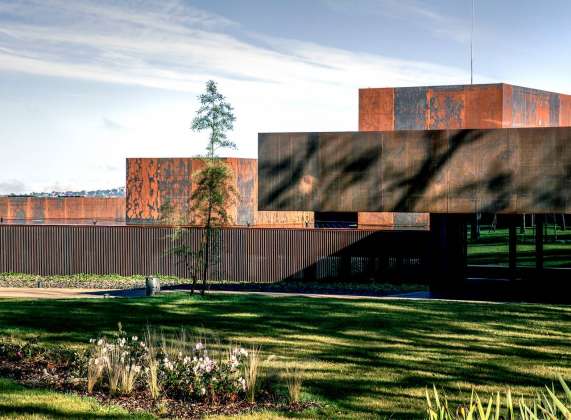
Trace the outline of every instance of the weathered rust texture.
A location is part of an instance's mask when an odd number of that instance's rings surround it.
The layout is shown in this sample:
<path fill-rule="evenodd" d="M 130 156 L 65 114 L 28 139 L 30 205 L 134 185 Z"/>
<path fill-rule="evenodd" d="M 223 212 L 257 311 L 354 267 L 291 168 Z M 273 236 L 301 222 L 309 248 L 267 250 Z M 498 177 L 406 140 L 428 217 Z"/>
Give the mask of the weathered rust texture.
<path fill-rule="evenodd" d="M 406 213 L 384 212 L 358 212 L 358 229 L 365 229 L 398 230 L 428 230 L 429 226 L 429 213 Z"/>
<path fill-rule="evenodd" d="M 398 88 L 359 89 L 359 131 L 389 131 L 403 129 L 474 129 L 520 127 L 571 126 L 571 96 L 525 88 L 504 84 L 490 84 L 486 85 L 468 85 Z M 359 215 L 359 224 L 370 228 L 376 225 L 380 228 L 386 228 L 389 216 Z M 398 227 L 398 221 L 409 222 L 406 215 L 394 215 L 393 219 L 394 227 Z M 428 215 L 424 214 L 418 219 L 419 227 L 428 225 Z"/>
<path fill-rule="evenodd" d="M 465 107 L 464 122 L 462 126 L 456 128 L 484 129 L 485 128 L 501 128 L 503 123 L 503 90 L 502 85 L 474 85 L 465 87 Z M 441 129 L 449 129 L 453 127 L 442 126 Z"/>
<path fill-rule="evenodd" d="M 167 204 L 179 215 L 188 215 L 191 204 L 191 196 L 196 186 L 192 177 L 204 167 L 204 162 L 196 158 L 135 158 L 127 160 L 127 223 L 162 223 L 162 210 Z M 257 210 L 257 159 L 227 158 L 223 159 L 233 172 L 232 186 L 238 194 L 236 199 L 227 209 L 231 226 L 276 226 L 304 227 L 313 225 L 313 214 L 308 214 L 301 212 L 283 213 L 266 212 L 259 216 Z M 187 222 L 199 225 L 201 221 L 191 216 Z"/>
<path fill-rule="evenodd" d="M 550 126 L 552 121 L 552 113 L 550 108 L 551 104 L 551 93 L 536 90 L 513 86 L 512 93 L 512 127 L 543 127 Z M 553 121 L 555 125 L 558 125 L 558 119 Z M 506 108 L 503 112 L 510 112 Z M 558 112 L 558 109 L 553 112 Z"/>
<path fill-rule="evenodd" d="M 259 134 L 259 209 L 266 210 L 352 212 L 384 212 L 471 213 L 571 213 L 571 128 L 516 128 L 508 129 L 319 133 Z"/>
<path fill-rule="evenodd" d="M 161 205 L 159 197 L 158 172 L 158 164 L 157 159 L 127 159 L 126 206 L 126 221 L 153 220 L 157 219 L 161 216 L 159 212 Z"/>
<path fill-rule="evenodd" d="M 417 282 L 423 279 L 428 266 L 430 232 L 385 232 L 361 230 L 314 229 L 289 229 L 223 228 L 220 232 L 220 257 L 212 264 L 208 279 L 216 281 L 271 283 L 289 279 L 305 280 L 330 279 L 345 281 L 355 279 L 387 281 L 390 271 L 397 272 L 401 280 L 408 275 Z M 184 264 L 179 264 L 175 256 L 167 252 L 171 245 L 165 238 L 174 232 L 171 227 L 149 226 L 0 226 L 0 272 L 16 272 L 46 275 L 65 275 L 82 273 L 134 275 L 146 275 L 150 273 L 188 277 Z M 193 249 L 198 249 L 202 233 L 200 228 L 183 229 L 180 241 Z"/>
<path fill-rule="evenodd" d="M 427 124 L 428 108 L 429 103 L 428 98 L 428 87 L 409 87 L 407 88 L 399 88 L 395 89 L 395 103 L 394 107 L 395 111 L 395 130 L 415 130 L 425 129 Z"/>
<path fill-rule="evenodd" d="M 378 89 L 359 89 L 359 131 L 390 131 L 394 130 L 394 88 L 380 88 Z"/>
<path fill-rule="evenodd" d="M 560 117 L 559 126 L 571 126 L 571 95 L 560 95 Z"/>
<path fill-rule="evenodd" d="M 504 84 L 485 84 L 483 85 L 467 85 L 365 89 L 359 90 L 359 131 L 384 131 L 414 129 L 440 129 L 532 127 L 570 126 L 569 95 L 555 93 Z"/>
<path fill-rule="evenodd" d="M 0 197 L 0 216 L 2 223 L 11 224 L 91 224 L 125 224 L 125 198 L 121 197 L 104 198 L 100 197 Z"/>
<path fill-rule="evenodd" d="M 465 124 L 465 90 L 461 87 L 450 87 L 446 88 L 432 88 L 427 90 L 427 96 L 428 112 L 426 124 L 428 129 L 455 129 L 462 128 Z"/>

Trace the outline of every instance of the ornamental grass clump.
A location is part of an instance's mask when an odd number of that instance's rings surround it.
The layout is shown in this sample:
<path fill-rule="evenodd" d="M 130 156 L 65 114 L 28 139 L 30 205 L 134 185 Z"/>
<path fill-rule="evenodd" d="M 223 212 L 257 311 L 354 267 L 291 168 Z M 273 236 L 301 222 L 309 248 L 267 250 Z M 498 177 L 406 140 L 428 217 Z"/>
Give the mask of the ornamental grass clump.
<path fill-rule="evenodd" d="M 91 353 L 91 357 L 88 361 L 88 377 L 87 384 L 88 392 L 92 393 L 97 384 L 104 375 L 107 379 L 107 384 L 108 390 L 111 395 L 126 395 L 131 393 L 134 389 L 141 372 L 147 351 L 144 342 L 140 341 L 137 336 L 128 337 L 119 324 L 119 329 L 114 339 L 109 340 L 105 337 L 98 339 L 94 339 L 90 340 L 94 347 Z"/>
<path fill-rule="evenodd" d="M 255 403 L 255 397 L 258 386 L 258 380 L 260 372 L 261 365 L 260 352 L 260 348 L 253 346 L 250 350 L 249 356 L 245 364 L 245 375 L 247 391 L 247 395 L 248 399 L 251 403 Z"/>
<path fill-rule="evenodd" d="M 571 391 L 563 379 L 559 377 L 560 384 L 565 394 L 565 398 L 558 397 L 554 388 L 545 387 L 545 390 L 537 392 L 536 397 L 531 400 L 525 400 L 522 395 L 515 403 L 510 390 L 506 390 L 505 401 L 501 396 L 499 392 L 483 402 L 473 389 L 469 402 L 458 406 L 454 409 L 450 407 L 448 400 L 445 394 L 440 395 L 434 386 L 432 394 L 426 389 L 427 413 L 427 419 L 432 420 L 513 420 L 517 419 L 524 420 L 564 420 L 571 419 Z"/>
<path fill-rule="evenodd" d="M 157 345 L 156 347 L 157 340 L 155 335 L 151 329 L 147 328 L 144 344 L 146 348 L 146 361 L 147 365 L 145 369 L 147 384 L 151 396 L 155 401 L 159 398 L 161 389 L 159 383 L 159 362 L 157 358 Z"/>
<path fill-rule="evenodd" d="M 87 389 L 88 393 L 92 393 L 95 387 L 100 380 L 103 375 L 104 370 L 106 361 L 103 355 L 101 346 L 95 346 L 88 361 L 87 374 Z"/>
<path fill-rule="evenodd" d="M 287 367 L 285 373 L 285 378 L 286 386 L 288 391 L 289 403 L 299 403 L 301 398 L 301 393 L 303 381 L 302 371 L 297 365 L 292 367 Z"/>

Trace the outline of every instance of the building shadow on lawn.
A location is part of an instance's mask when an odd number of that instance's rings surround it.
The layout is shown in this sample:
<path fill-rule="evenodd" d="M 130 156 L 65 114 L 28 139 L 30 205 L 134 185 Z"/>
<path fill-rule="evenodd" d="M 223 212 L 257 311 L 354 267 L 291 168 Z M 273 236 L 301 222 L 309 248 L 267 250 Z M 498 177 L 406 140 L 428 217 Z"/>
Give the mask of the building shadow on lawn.
<path fill-rule="evenodd" d="M 484 391 L 503 390 L 509 385 L 515 391 L 530 395 L 532 390 L 548 385 L 555 379 L 557 372 L 570 377 L 571 365 L 568 359 L 568 343 L 571 336 L 571 308 L 550 305 L 486 304 L 443 301 L 347 300 L 241 295 L 210 295 L 205 298 L 174 294 L 150 299 L 136 299 L 45 301 L 3 301 L 0 305 L 0 334 L 25 337 L 38 336 L 41 342 L 83 344 L 100 333 L 112 333 L 120 320 L 127 332 L 140 335 L 150 323 L 172 333 L 183 327 L 197 334 L 212 334 L 222 339 L 240 342 L 244 345 L 262 344 L 264 352 L 277 355 L 279 359 L 299 362 L 306 372 L 306 385 L 310 393 L 333 402 L 341 409 L 353 412 L 372 411 L 384 415 L 421 412 L 424 406 L 423 393 L 426 387 L 460 388 L 468 394 L 472 385 L 483 387 Z M 383 401 L 395 409 L 365 405 L 364 400 Z"/>

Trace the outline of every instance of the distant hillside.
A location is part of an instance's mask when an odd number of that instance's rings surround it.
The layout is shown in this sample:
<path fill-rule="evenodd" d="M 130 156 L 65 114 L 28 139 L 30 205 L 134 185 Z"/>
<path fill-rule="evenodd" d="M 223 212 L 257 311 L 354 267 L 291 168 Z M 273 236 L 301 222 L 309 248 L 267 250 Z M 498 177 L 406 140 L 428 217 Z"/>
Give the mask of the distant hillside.
<path fill-rule="evenodd" d="M 38 192 L 34 192 L 27 194 L 11 194 L 8 196 L 31 197 L 125 197 L 125 187 L 119 187 L 119 188 L 84 191 L 86 190 L 78 191 L 66 191 Z"/>

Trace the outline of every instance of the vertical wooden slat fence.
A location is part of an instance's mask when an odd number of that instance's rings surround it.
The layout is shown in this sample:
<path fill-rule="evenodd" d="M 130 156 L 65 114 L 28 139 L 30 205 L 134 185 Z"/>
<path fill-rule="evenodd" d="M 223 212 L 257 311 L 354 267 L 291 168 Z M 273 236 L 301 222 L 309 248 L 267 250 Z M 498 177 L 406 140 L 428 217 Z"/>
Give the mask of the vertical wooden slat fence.
<path fill-rule="evenodd" d="M 219 231 L 220 245 L 218 256 L 210 274 L 211 280 L 239 282 L 270 283 L 288 279 L 333 279 L 342 281 L 360 278 L 384 280 L 389 276 L 404 278 L 415 276 L 415 281 L 423 281 L 422 275 L 426 273 L 429 233 L 416 231 L 379 231 L 330 229 L 226 228 Z M 16 272 L 46 275 L 87 273 L 98 274 L 142 275 L 159 274 L 186 277 L 183 265 L 166 251 L 174 245 L 168 237 L 173 228 L 153 226 L 83 226 L 49 225 L 0 225 L 0 272 Z M 179 239 L 197 249 L 201 233 L 201 228 L 188 228 Z"/>

